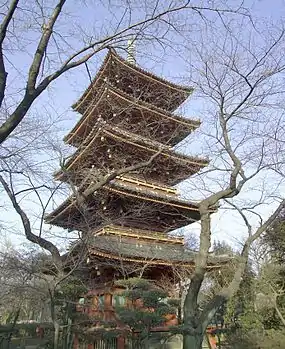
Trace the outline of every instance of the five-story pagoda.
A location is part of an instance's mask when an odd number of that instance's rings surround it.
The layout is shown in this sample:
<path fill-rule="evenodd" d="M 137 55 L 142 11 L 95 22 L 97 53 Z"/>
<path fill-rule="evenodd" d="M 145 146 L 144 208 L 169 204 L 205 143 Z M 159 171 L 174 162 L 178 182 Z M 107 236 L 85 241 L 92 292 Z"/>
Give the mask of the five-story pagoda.
<path fill-rule="evenodd" d="M 181 199 L 173 186 L 207 166 L 208 161 L 202 158 L 186 156 L 173 150 L 174 146 L 201 125 L 199 121 L 187 119 L 173 113 L 187 98 L 192 91 L 191 88 L 179 86 L 143 70 L 119 56 L 115 50 L 111 49 L 94 79 L 77 103 L 73 105 L 74 110 L 83 115 L 71 131 L 65 138 L 65 142 L 76 147 L 76 151 L 66 162 L 63 168 L 55 174 L 56 179 L 72 184 L 78 194 L 71 196 L 46 218 L 46 222 L 72 231 L 76 230 L 82 232 L 82 237 L 87 237 L 90 289 L 91 294 L 106 305 L 113 305 L 112 297 L 116 291 L 113 281 L 127 274 L 135 275 L 135 266 L 144 265 L 142 276 L 157 281 L 166 277 L 173 278 L 173 267 L 192 269 L 196 253 L 185 247 L 183 239 L 171 237 L 167 233 L 199 220 L 199 210 L 195 203 Z M 210 256 L 208 268 L 214 268 L 224 262 Z M 109 318 L 108 311 L 107 307 L 105 318 Z M 123 262 L 124 266 L 124 273 L 121 268 Z"/>

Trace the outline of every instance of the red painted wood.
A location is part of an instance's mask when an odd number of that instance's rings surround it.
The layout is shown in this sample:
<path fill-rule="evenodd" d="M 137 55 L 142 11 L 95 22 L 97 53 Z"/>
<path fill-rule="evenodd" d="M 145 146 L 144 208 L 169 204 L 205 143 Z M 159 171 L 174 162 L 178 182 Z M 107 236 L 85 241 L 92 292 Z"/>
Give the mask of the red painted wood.
<path fill-rule="evenodd" d="M 117 340 L 117 349 L 124 349 L 125 347 L 125 338 L 123 337 L 118 337 Z"/>
<path fill-rule="evenodd" d="M 73 349 L 79 349 L 79 342 L 78 337 L 79 336 L 75 335 L 73 345 Z"/>

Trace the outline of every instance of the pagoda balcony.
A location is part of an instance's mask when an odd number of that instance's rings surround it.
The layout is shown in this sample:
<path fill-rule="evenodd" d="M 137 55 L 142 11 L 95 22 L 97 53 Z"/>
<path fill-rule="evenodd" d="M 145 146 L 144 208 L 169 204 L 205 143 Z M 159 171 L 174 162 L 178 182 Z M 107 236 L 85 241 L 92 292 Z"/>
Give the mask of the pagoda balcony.
<path fill-rule="evenodd" d="M 99 117 L 111 124 L 133 133 L 138 133 L 147 138 L 158 141 L 161 143 L 173 146 L 181 141 L 200 125 L 200 121 L 188 119 L 182 117 L 171 113 L 154 106 L 143 101 L 135 98 L 112 86 L 108 85 L 108 87 L 103 88 L 102 93 L 98 95 L 98 99 L 93 99 L 89 106 L 79 121 L 65 138 L 66 142 L 75 146 L 79 146 L 89 134 Z"/>
<path fill-rule="evenodd" d="M 195 260 L 198 252 L 187 247 L 183 238 L 171 236 L 163 233 L 142 229 L 121 227 L 121 226 L 110 225 L 96 229 L 88 234 L 82 235 L 82 239 L 73 248 L 73 254 L 76 256 L 81 255 L 75 252 L 84 250 L 87 257 L 86 261 L 81 262 L 81 266 L 85 272 L 84 277 L 89 289 L 88 296 L 99 295 L 106 293 L 113 293 L 117 280 L 127 277 L 142 277 L 152 281 L 158 287 L 164 285 L 165 279 L 169 280 L 171 284 L 175 285 L 177 281 L 177 271 L 183 269 L 185 272 L 190 274 L 195 265 Z M 211 271 L 229 263 L 234 258 L 227 255 L 218 255 L 210 254 L 207 263 L 207 270 Z M 173 288 L 172 293 L 176 290 Z"/>
<path fill-rule="evenodd" d="M 197 252 L 186 247 L 184 240 L 181 236 L 176 237 L 152 231 L 132 228 L 126 228 L 112 225 L 103 227 L 93 232 L 88 239 L 88 247 L 91 253 L 90 256 L 100 255 L 106 257 L 109 253 L 114 257 L 110 257 L 111 258 L 134 261 L 141 263 L 146 263 L 155 266 L 162 266 L 166 265 L 171 266 L 179 265 L 180 266 L 193 267 Z M 217 265 L 225 264 L 230 260 L 229 256 L 216 256 L 210 255 L 208 261 L 208 270 L 213 269 Z M 149 279 L 157 280 L 158 273 L 152 276 L 148 274 Z"/>
<path fill-rule="evenodd" d="M 46 217 L 46 222 L 58 226 L 69 229 L 70 231 L 77 230 L 89 233 L 100 226 L 114 224 L 120 226 L 166 232 L 188 225 L 200 219 L 200 215 L 198 207 L 195 203 L 180 199 L 177 195 L 169 193 L 163 194 L 160 190 L 152 189 L 116 179 L 100 188 L 95 192 L 92 191 L 92 184 L 90 184 L 88 197 L 84 193 L 84 202 L 77 197 L 70 197 L 54 211 Z"/>
<path fill-rule="evenodd" d="M 82 242 L 87 249 L 88 259 L 85 266 L 89 269 L 87 281 L 90 295 L 106 293 L 111 293 L 116 280 L 128 275 L 133 277 L 140 276 L 152 281 L 158 286 L 162 283 L 166 276 L 168 280 L 175 280 L 175 268 L 179 269 L 184 268 L 190 273 L 194 267 L 197 251 L 187 248 L 182 237 L 177 238 L 158 232 L 150 231 L 142 229 L 129 228 L 111 225 L 96 229 L 84 237 L 82 241 L 77 244 L 77 249 L 82 250 L 81 246 Z M 210 255 L 208 256 L 207 268 L 208 272 L 227 264 L 232 258 L 226 255 Z"/>
<path fill-rule="evenodd" d="M 98 170 L 101 174 L 105 174 L 149 161 L 152 157 L 151 163 L 136 169 L 132 174 L 141 178 L 149 182 L 159 182 L 165 185 L 170 186 L 174 185 L 196 173 L 202 168 L 208 165 L 208 159 L 189 156 L 173 151 L 170 147 L 136 134 L 131 133 L 114 126 L 107 125 L 100 121 L 82 144 L 70 158 L 66 162 L 63 169 L 59 171 L 55 174 L 55 178 L 62 181 L 71 182 L 78 186 L 87 178 L 96 178 Z"/>
<path fill-rule="evenodd" d="M 173 245 L 179 244 L 178 245 L 184 244 L 184 237 L 180 235 L 167 235 L 161 232 L 154 231 L 141 229 L 131 228 L 113 225 L 101 227 L 92 232 L 92 236 L 109 235 L 115 236 L 135 238 L 137 241 L 142 240 L 149 242 L 157 241 L 170 243 Z"/>
<path fill-rule="evenodd" d="M 167 267 L 174 268 L 187 268 L 189 271 L 194 268 L 197 252 L 188 248 L 182 243 L 173 242 L 173 239 L 165 240 L 158 239 L 154 240 L 133 237 L 124 235 L 114 234 L 102 234 L 100 235 L 95 235 L 88 240 L 89 249 L 88 247 L 90 261 L 92 261 L 98 265 L 105 266 L 114 267 L 117 273 L 120 268 L 118 266 L 118 261 L 125 263 L 121 268 L 125 268 L 126 273 L 135 271 L 137 265 L 144 265 L 149 267 L 149 270 L 146 268 L 144 277 L 157 280 L 167 274 Z M 218 268 L 228 263 L 230 258 L 229 256 L 209 256 L 207 266 L 208 271 Z M 174 271 L 168 270 L 168 278 Z M 132 268 L 128 265 L 132 264 Z M 156 272 L 152 272 L 155 268 Z"/>
<path fill-rule="evenodd" d="M 80 98 L 73 106 L 74 109 L 82 114 L 85 112 L 91 102 L 95 99 L 97 99 L 101 92 L 101 87 L 107 82 L 113 85 L 127 93 L 148 103 L 150 103 L 158 107 L 169 111 L 173 111 L 179 107 L 188 97 L 192 93 L 193 89 L 190 87 L 181 86 L 170 82 L 144 70 L 137 66 L 128 62 L 117 54 L 115 50 L 110 49 L 102 65 L 94 79 L 83 95 Z"/>

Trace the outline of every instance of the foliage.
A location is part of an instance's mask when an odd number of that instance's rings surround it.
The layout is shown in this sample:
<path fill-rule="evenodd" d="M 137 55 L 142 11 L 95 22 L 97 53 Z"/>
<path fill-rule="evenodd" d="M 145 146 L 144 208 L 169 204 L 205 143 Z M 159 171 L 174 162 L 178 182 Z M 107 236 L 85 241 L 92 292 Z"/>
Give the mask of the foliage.
<path fill-rule="evenodd" d="M 61 282 L 60 286 L 56 293 L 56 297 L 57 297 L 59 301 L 76 302 L 80 296 L 81 296 L 86 293 L 88 289 L 87 288 L 84 284 L 81 279 L 78 278 L 73 276 L 68 276 L 65 280 Z"/>
<path fill-rule="evenodd" d="M 176 312 L 175 308 L 170 306 L 167 301 L 168 293 L 153 286 L 154 285 L 146 280 L 139 281 L 136 279 L 128 279 L 129 287 L 122 294 L 122 296 L 127 298 L 130 302 L 129 307 L 122 306 L 118 306 L 116 310 L 121 321 L 134 331 L 143 331 L 147 334 L 152 328 L 165 324 L 165 316 L 168 314 L 172 314 Z"/>
<path fill-rule="evenodd" d="M 269 330 L 260 332 L 252 330 L 248 332 L 241 331 L 243 332 L 238 331 L 233 335 L 229 338 L 228 342 L 231 349 L 270 349 L 283 349 L 284 347 L 285 335 L 283 331 Z"/>
<path fill-rule="evenodd" d="M 284 267 L 283 263 L 285 254 L 285 229 L 283 213 L 267 231 L 262 240 L 264 254 L 262 263 L 260 267 L 258 275 L 249 274 L 244 278 L 238 293 L 227 306 L 229 319 L 235 314 L 235 320 L 228 338 L 229 343 L 233 349 L 240 349 L 244 348 L 253 349 L 260 349 L 283 348 L 285 339 L 284 326 L 280 317 L 277 312 L 277 308 L 282 313 L 285 307 L 284 284 Z M 237 310 L 234 314 L 234 309 Z"/>
<path fill-rule="evenodd" d="M 235 296 L 232 298 L 228 304 L 227 311 L 228 312 L 227 317 L 233 321 L 242 323 L 246 324 L 243 317 L 248 314 L 252 314 L 253 310 L 254 310 L 255 298 L 254 279 L 254 275 L 252 271 L 248 267 L 245 273 L 244 273 L 240 287 Z"/>
<path fill-rule="evenodd" d="M 215 240 L 213 244 L 213 252 L 217 255 L 226 255 L 233 256 L 234 254 L 233 248 L 226 242 L 224 241 L 217 241 Z"/>
<path fill-rule="evenodd" d="M 263 309 L 261 309 L 264 315 L 264 323 L 266 328 L 271 329 L 275 329 L 284 328 L 285 324 L 285 245 L 285 215 L 284 210 L 275 221 L 273 225 L 266 233 L 263 238 L 263 243 L 268 249 L 267 261 L 263 263 L 261 268 L 258 286 L 264 296 L 267 297 L 267 302 L 265 302 Z"/>
<path fill-rule="evenodd" d="M 276 309 L 277 308 L 283 313 L 285 309 L 284 279 L 283 278 L 280 266 L 273 261 L 263 263 L 260 272 L 256 281 L 257 295 L 256 304 L 258 311 L 261 315 L 263 324 L 265 329 L 275 329 L 277 330 L 283 327 L 280 316 L 278 316 Z"/>
<path fill-rule="evenodd" d="M 149 290 L 150 286 L 150 282 L 148 280 L 137 277 L 133 277 L 135 278 L 124 279 L 116 281 L 116 285 L 119 286 L 125 287 L 128 290 L 133 290 L 137 289 L 144 290 Z"/>
<path fill-rule="evenodd" d="M 282 212 L 282 214 L 276 220 L 274 224 L 266 233 L 263 238 L 263 242 L 268 246 L 271 254 L 276 260 L 280 265 L 284 265 L 285 261 L 285 212 Z"/>
<path fill-rule="evenodd" d="M 129 330 L 127 336 L 136 347 L 148 347 L 148 343 L 151 341 L 159 341 L 167 335 L 169 335 L 150 331 L 165 324 L 167 315 L 175 314 L 177 309 L 177 305 L 180 301 L 176 299 L 169 301 L 167 300 L 168 294 L 155 286 L 148 280 L 136 278 L 131 278 L 126 280 L 121 280 L 117 282 L 117 286 L 124 286 L 125 290 L 119 295 L 127 300 L 126 301 L 125 305 L 116 306 L 115 309 L 121 324 Z M 105 335 L 109 338 L 118 330 L 112 331 L 109 329 L 105 331 Z"/>

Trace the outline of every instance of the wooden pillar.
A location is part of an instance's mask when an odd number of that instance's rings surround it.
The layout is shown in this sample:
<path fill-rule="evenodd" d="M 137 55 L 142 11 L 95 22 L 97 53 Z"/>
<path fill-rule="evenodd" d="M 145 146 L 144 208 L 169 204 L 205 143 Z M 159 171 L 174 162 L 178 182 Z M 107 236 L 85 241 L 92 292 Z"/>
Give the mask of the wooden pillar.
<path fill-rule="evenodd" d="M 107 292 L 104 296 L 104 319 L 105 321 L 109 321 L 113 320 L 111 314 L 112 316 L 112 295 L 108 293 Z"/>
<path fill-rule="evenodd" d="M 73 345 L 73 349 L 79 349 L 79 344 L 78 335 L 76 334 L 75 333 Z"/>
<path fill-rule="evenodd" d="M 107 293 L 104 295 L 104 302 L 105 308 L 110 309 L 110 308 L 112 304 L 112 298 L 111 294 Z"/>
<path fill-rule="evenodd" d="M 124 349 L 125 347 L 125 338 L 121 336 L 120 335 L 117 339 L 117 349 Z"/>

